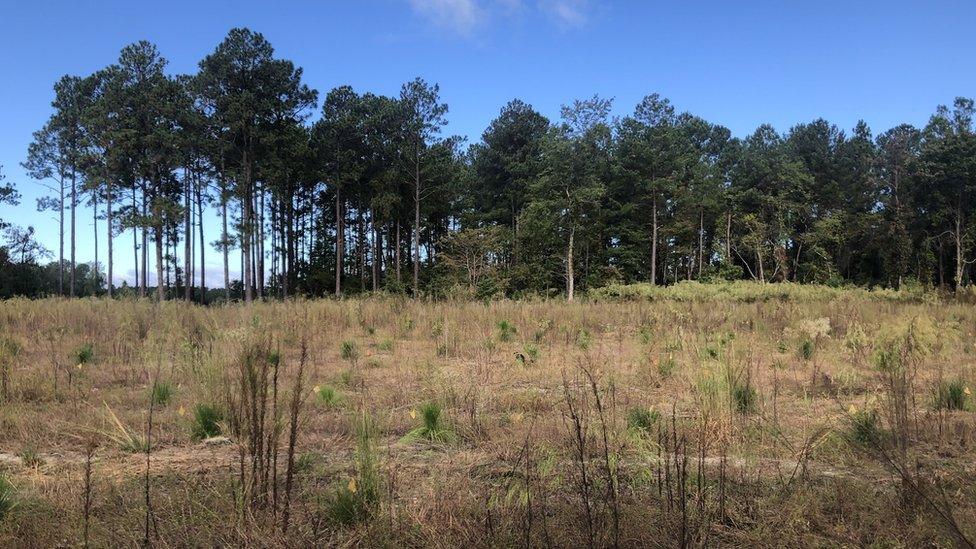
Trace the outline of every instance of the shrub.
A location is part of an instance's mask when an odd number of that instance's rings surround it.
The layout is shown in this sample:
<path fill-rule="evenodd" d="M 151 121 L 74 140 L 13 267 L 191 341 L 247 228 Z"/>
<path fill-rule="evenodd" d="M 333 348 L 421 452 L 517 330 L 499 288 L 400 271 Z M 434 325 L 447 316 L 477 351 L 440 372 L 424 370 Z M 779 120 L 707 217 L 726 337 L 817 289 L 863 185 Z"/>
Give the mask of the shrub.
<path fill-rule="evenodd" d="M 437 443 L 447 443 L 456 440 L 456 436 L 452 430 L 446 426 L 442 420 L 442 409 L 436 402 L 428 402 L 421 406 L 420 413 L 422 424 L 405 435 L 401 440 L 403 442 L 410 442 L 422 439 Z M 414 411 L 410 415 L 415 415 Z"/>
<path fill-rule="evenodd" d="M 204 403 L 200 403 L 195 406 L 191 423 L 191 438 L 197 441 L 217 436 L 221 434 L 220 422 L 224 419 L 222 411 L 218 407 Z"/>
<path fill-rule="evenodd" d="M 965 410 L 967 407 L 967 400 L 971 395 L 971 391 L 962 380 L 957 379 L 955 380 L 941 382 L 937 387 L 935 391 L 935 405 L 936 409 L 954 410 Z"/>

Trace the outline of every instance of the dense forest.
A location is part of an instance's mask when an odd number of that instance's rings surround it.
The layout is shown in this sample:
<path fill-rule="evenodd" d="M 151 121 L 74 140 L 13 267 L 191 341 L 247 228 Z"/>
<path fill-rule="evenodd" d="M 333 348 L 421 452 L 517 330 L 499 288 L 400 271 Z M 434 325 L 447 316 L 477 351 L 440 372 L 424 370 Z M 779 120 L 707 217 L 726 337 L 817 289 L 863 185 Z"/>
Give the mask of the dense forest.
<path fill-rule="evenodd" d="M 5 244 L 0 250 L 0 296 L 133 294 L 203 301 L 220 297 L 245 299 L 384 291 L 430 296 L 564 294 L 571 300 L 579 291 L 614 283 L 670 284 L 683 280 L 747 279 L 897 287 L 909 283 L 955 288 L 972 283 L 976 232 L 976 146 L 973 100 L 957 98 L 951 107 L 938 107 L 923 129 L 904 124 L 876 135 L 862 121 L 849 132 L 821 119 L 795 125 L 783 135 L 767 124 L 739 139 L 726 128 L 680 110 L 658 94 L 647 95 L 627 117 L 610 117 L 612 101 L 595 96 L 565 104 L 559 120 L 550 120 L 519 99 L 507 103 L 475 144 L 443 133 L 449 111 L 436 85 L 416 78 L 394 98 L 338 86 L 323 97 L 303 83 L 302 69 L 279 57 L 260 33 L 234 28 L 192 75 L 170 75 L 156 46 L 144 41 L 125 47 L 116 62 L 87 77 L 63 76 L 54 86 L 53 115 L 35 134 L 22 166 L 48 192 L 37 208 L 57 212 L 61 238 L 56 252 L 38 245 L 31 229 L 4 225 Z M 94 212 L 95 259 L 83 265 L 76 256 L 77 214 L 85 204 Z M 113 287 L 114 259 L 124 252 L 136 264 L 135 286 Z M 223 280 L 206 279 L 204 266 L 211 253 L 223 260 Z M 0 201 L 16 205 L 20 195 L 0 179 Z"/>

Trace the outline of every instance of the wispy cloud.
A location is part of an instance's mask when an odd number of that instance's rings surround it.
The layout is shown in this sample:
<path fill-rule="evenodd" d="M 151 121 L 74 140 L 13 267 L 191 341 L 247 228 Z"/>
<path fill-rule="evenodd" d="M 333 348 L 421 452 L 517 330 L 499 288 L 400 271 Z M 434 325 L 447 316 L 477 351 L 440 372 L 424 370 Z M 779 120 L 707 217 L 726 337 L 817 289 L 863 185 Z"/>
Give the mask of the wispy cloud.
<path fill-rule="evenodd" d="M 409 0 L 414 11 L 440 26 L 463 35 L 469 35 L 483 22 L 487 14 L 485 10 L 474 0 Z"/>
<path fill-rule="evenodd" d="M 493 21 L 518 21 L 533 15 L 537 18 L 563 28 L 576 28 L 584 26 L 588 21 L 591 8 L 591 0 L 408 0 L 413 11 L 430 22 L 440 27 L 464 36 L 470 36 Z"/>
<path fill-rule="evenodd" d="M 589 4 L 588 0 L 540 0 L 540 9 L 550 17 L 558 24 L 565 27 L 579 27 L 584 25 L 588 21 Z"/>

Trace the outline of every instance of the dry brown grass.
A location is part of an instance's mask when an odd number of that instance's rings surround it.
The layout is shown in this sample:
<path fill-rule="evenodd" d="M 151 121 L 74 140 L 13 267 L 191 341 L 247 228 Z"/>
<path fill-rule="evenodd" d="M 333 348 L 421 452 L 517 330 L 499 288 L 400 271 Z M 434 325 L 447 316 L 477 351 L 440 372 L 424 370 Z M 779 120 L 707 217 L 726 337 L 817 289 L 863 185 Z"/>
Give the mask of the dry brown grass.
<path fill-rule="evenodd" d="M 91 300 L 5 301 L 0 309 L 0 363 L 7 370 L 8 398 L 0 404 L 0 466 L 15 488 L 16 507 L 0 520 L 0 545 L 26 547 L 79 546 L 85 537 L 87 448 L 97 442 L 90 473 L 89 537 L 93 546 L 132 546 L 144 542 L 146 456 L 121 447 L 115 417 L 131 435 L 144 437 L 153 376 L 175 387 L 170 401 L 154 408 L 150 472 L 152 508 L 150 544 L 161 547 L 244 545 L 518 546 L 873 545 L 882 546 L 963 545 L 976 537 L 976 414 L 969 410 L 936 410 L 932 397 L 945 379 L 976 383 L 976 310 L 970 305 L 947 302 L 914 303 L 832 293 L 828 298 L 740 303 L 727 300 L 588 302 L 419 303 L 395 298 L 201 307 L 175 303 Z M 281 353 L 279 413 L 265 415 L 264 440 L 273 442 L 281 470 L 268 483 L 284 490 L 291 398 L 303 340 L 308 344 L 289 530 L 282 535 L 279 505 L 262 500 L 242 507 L 238 470 L 251 441 L 232 440 L 192 442 L 189 424 L 196 404 L 233 404 L 240 360 L 256 340 Z M 337 511 L 337 494 L 361 495 L 355 425 L 365 411 L 378 428 L 374 442 L 379 478 L 376 494 L 351 521 Z M 914 318 L 919 349 L 908 378 L 907 416 L 889 414 L 892 376 L 878 370 L 875 354 L 882 345 L 898 345 Z M 421 406 L 438 402 L 453 443 L 401 440 L 422 421 Z M 879 439 L 859 440 L 851 423 L 876 409 Z M 313 390 L 334 387 L 340 404 L 326 405 Z M 635 408 L 654 420 L 643 428 L 627 422 Z M 76 352 L 90 343 L 93 360 L 79 365 Z M 357 352 L 342 354 L 342 342 L 352 342 Z"/>

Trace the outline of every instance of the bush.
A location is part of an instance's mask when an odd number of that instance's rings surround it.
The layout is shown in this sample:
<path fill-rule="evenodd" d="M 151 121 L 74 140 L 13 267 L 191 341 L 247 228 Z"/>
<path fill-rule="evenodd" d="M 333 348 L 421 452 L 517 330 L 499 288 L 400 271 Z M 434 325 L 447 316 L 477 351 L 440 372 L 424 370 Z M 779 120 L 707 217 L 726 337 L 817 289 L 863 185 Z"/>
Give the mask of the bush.
<path fill-rule="evenodd" d="M 220 422 L 224 419 L 222 411 L 218 407 L 204 403 L 200 403 L 194 407 L 191 425 L 191 438 L 197 441 L 217 436 L 221 434 Z"/>

